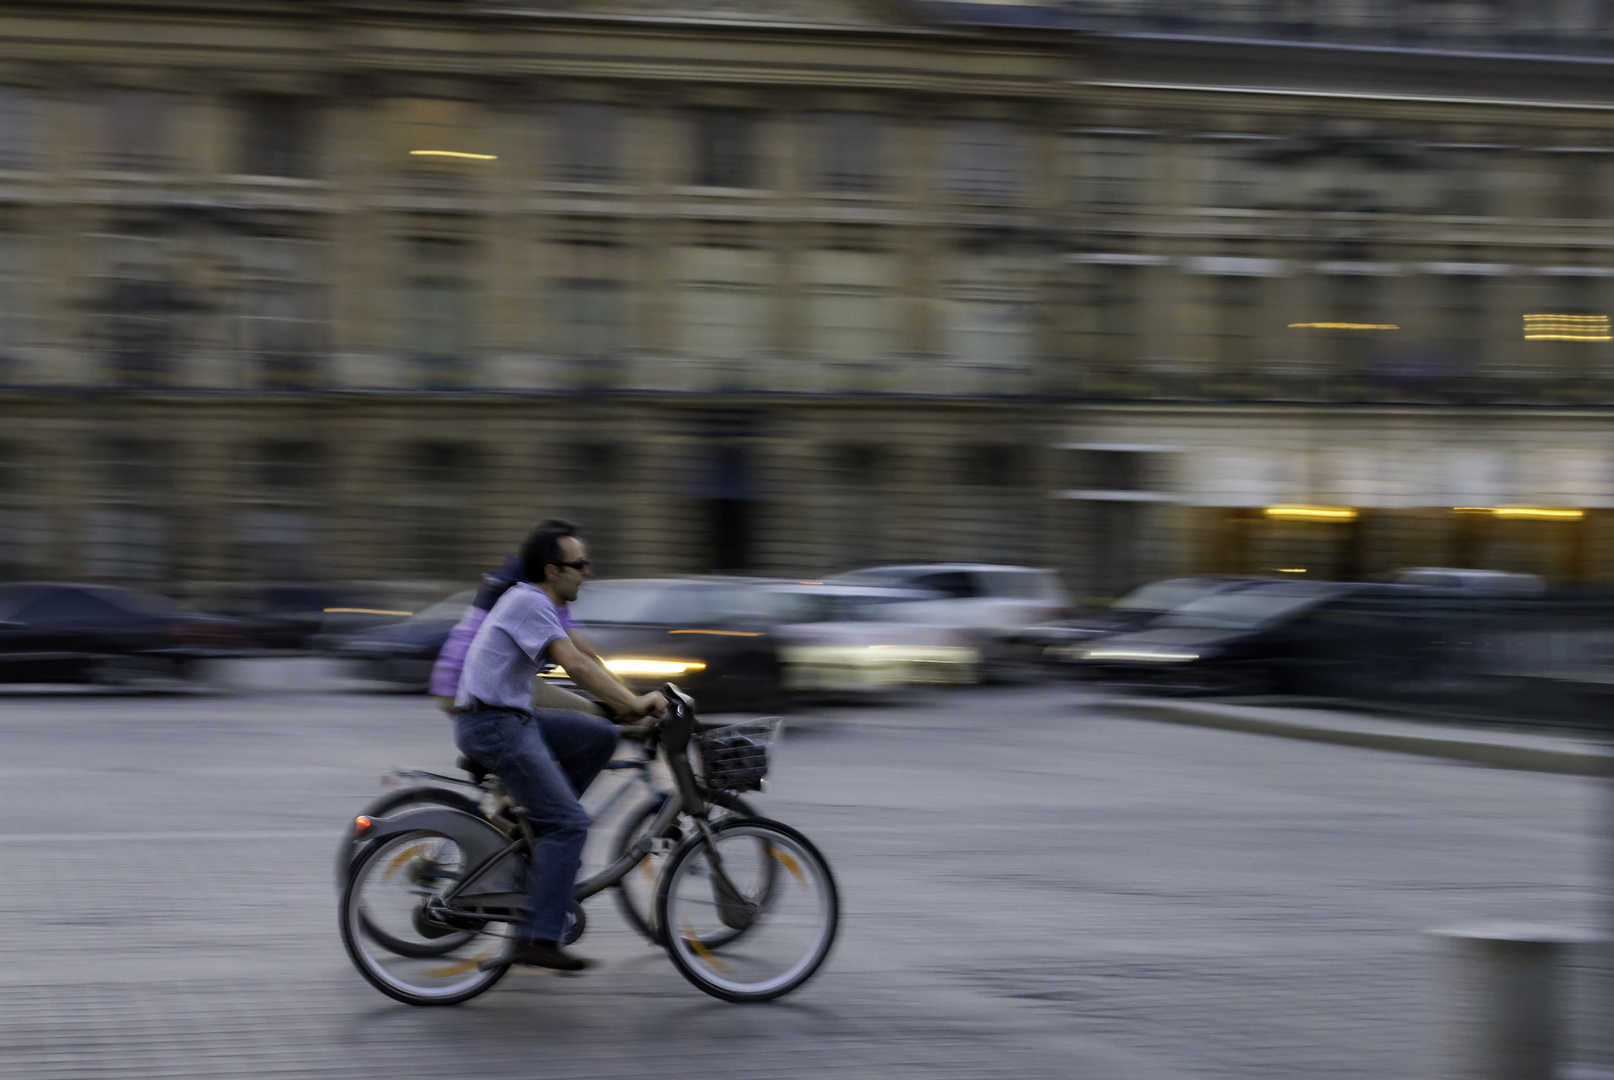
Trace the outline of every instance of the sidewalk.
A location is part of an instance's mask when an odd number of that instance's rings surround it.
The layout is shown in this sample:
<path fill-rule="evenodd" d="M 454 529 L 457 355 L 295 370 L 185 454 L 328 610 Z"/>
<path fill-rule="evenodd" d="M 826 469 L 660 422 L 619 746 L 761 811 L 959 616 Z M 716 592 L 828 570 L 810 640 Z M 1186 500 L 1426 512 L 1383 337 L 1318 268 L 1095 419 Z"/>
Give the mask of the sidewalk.
<path fill-rule="evenodd" d="M 1517 770 L 1579 775 L 1614 776 L 1614 752 L 1595 741 L 1566 735 L 1529 733 L 1429 720 L 1393 719 L 1331 708 L 1146 698 L 1118 698 L 1102 702 L 1104 711 L 1134 718 L 1423 755 Z"/>

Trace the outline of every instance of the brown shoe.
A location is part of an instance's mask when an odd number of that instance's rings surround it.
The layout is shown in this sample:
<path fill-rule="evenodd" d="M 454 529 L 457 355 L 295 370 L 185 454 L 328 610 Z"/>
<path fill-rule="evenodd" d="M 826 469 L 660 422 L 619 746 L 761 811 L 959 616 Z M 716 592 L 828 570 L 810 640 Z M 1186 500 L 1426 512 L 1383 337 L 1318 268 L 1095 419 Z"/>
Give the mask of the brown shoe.
<path fill-rule="evenodd" d="M 567 953 L 556 941 L 535 940 L 531 941 L 518 940 L 509 956 L 509 962 L 516 965 L 529 965 L 561 971 L 578 972 L 594 966 L 595 961 Z"/>

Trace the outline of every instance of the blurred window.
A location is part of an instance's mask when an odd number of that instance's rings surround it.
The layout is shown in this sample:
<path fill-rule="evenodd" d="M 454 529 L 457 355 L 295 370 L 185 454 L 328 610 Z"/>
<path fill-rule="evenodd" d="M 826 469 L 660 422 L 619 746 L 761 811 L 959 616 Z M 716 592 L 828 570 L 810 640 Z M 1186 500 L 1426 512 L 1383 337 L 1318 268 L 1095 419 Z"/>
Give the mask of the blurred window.
<path fill-rule="evenodd" d="M 12 381 L 22 347 L 28 344 L 31 332 L 30 287 L 31 276 L 28 264 L 31 247 L 27 238 L 14 232 L 0 231 L 0 382 Z"/>
<path fill-rule="evenodd" d="M 1142 336 L 1140 287 L 1141 269 L 1135 266 L 1119 265 L 1096 265 L 1090 269 L 1090 314 L 1093 337 L 1090 359 L 1104 364 L 1128 366 L 1137 360 Z"/>
<path fill-rule="evenodd" d="M 32 123 L 33 118 L 32 99 L 26 91 L 11 87 L 0 87 L 0 169 L 14 170 L 28 168 L 32 164 L 34 155 Z"/>
<path fill-rule="evenodd" d="M 1027 301 L 1017 298 L 976 295 L 957 297 L 947 302 L 947 352 L 952 359 L 972 367 L 1022 369 L 1031 362 L 1033 351 L 1033 306 Z"/>
<path fill-rule="evenodd" d="M 16 613 L 14 620 L 35 627 L 59 627 L 93 625 L 101 625 L 122 620 L 120 611 L 112 605 L 85 591 L 74 589 L 55 589 L 36 599 Z"/>
<path fill-rule="evenodd" d="M 1133 492 L 1147 490 L 1145 474 L 1146 455 L 1139 452 L 1106 450 L 1081 450 L 1079 460 L 1081 472 L 1086 486 L 1092 490 Z"/>
<path fill-rule="evenodd" d="M 306 388 L 317 381 L 317 359 L 323 347 L 323 277 L 317 245 L 305 240 L 279 237 L 243 237 L 240 244 L 239 346 L 255 367 L 259 383 L 272 389 Z"/>
<path fill-rule="evenodd" d="M 684 354 L 692 357 L 728 361 L 754 359 L 766 346 L 768 293 L 766 289 L 772 278 L 771 263 L 765 252 L 739 247 L 689 246 L 682 249 L 682 281 L 680 289 Z"/>
<path fill-rule="evenodd" d="M 0 441 L 0 578 L 33 576 L 32 571 L 50 560 L 45 516 L 35 505 L 42 500 L 31 475 L 33 457 L 25 446 L 17 442 Z"/>
<path fill-rule="evenodd" d="M 468 267 L 470 245 L 463 240 L 439 237 L 416 237 L 407 241 L 408 266 L 404 282 L 402 320 L 405 337 L 404 347 L 418 384 L 431 388 L 462 386 L 470 375 L 473 327 L 473 289 Z"/>
<path fill-rule="evenodd" d="M 144 89 L 116 88 L 104 91 L 102 105 L 103 143 L 107 167 L 117 170 L 143 172 L 159 171 L 169 166 L 171 104 L 165 94 Z"/>
<path fill-rule="evenodd" d="M 1264 278 L 1220 275 L 1206 278 L 1211 314 L 1210 322 L 1213 359 L 1222 370 L 1245 370 L 1256 360 L 1262 293 Z"/>
<path fill-rule="evenodd" d="M 1260 142 L 1252 140 L 1231 140 L 1206 143 L 1204 154 L 1205 176 L 1204 193 L 1205 205 L 1219 208 L 1246 209 L 1262 207 L 1269 202 L 1270 167 L 1259 155 Z"/>
<path fill-rule="evenodd" d="M 1487 356 L 1487 327 L 1489 282 L 1486 277 L 1477 275 L 1445 275 L 1437 279 L 1437 313 L 1440 325 L 1440 340 L 1446 363 L 1453 375 L 1462 376 L 1476 374 L 1484 370 Z"/>
<path fill-rule="evenodd" d="M 1448 151 L 1439 167 L 1437 195 L 1437 212 L 1450 215 L 1469 216 L 1484 216 L 1492 213 L 1492 175 L 1498 164 L 1493 155 L 1474 150 Z"/>
<path fill-rule="evenodd" d="M 554 174 L 557 179 L 573 183 L 605 183 L 619 179 L 620 163 L 620 144 L 623 109 L 609 104 L 567 102 L 556 104 L 553 113 L 555 133 L 554 156 Z"/>
<path fill-rule="evenodd" d="M 1020 448 L 1010 445 L 987 445 L 961 447 L 958 460 L 958 479 L 962 484 L 979 487 L 998 488 L 1014 486 L 1024 482 L 1026 466 Z"/>
<path fill-rule="evenodd" d="M 1084 139 L 1079 148 L 1079 200 L 1092 204 L 1118 206 L 1140 204 L 1148 198 L 1149 162 L 1146 156 L 1147 144 L 1141 139 L 1119 136 L 1103 136 Z"/>
<path fill-rule="evenodd" d="M 252 446 L 247 464 L 249 475 L 234 521 L 234 532 L 244 576 L 251 578 L 295 579 L 312 577 L 318 570 L 318 534 L 324 497 L 323 480 L 326 458 L 325 449 L 318 444 L 292 441 L 273 441 Z"/>
<path fill-rule="evenodd" d="M 174 497 L 173 447 L 167 443 L 145 438 L 112 438 L 94 445 L 98 458 L 97 485 L 92 506 L 84 515 L 84 572 L 93 577 L 153 580 L 167 579 L 172 570 L 170 509 Z"/>
<path fill-rule="evenodd" d="M 619 357 L 628 344 L 627 292 L 624 281 L 623 249 L 616 241 L 616 234 L 608 229 L 570 234 L 556 248 L 559 275 L 550 281 L 557 334 L 554 346 L 557 352 L 570 359 L 588 362 L 607 362 Z"/>
<path fill-rule="evenodd" d="M 897 350 L 897 330 L 890 290 L 896 277 L 891 256 L 881 251 L 821 250 L 807 252 L 803 274 L 807 288 L 809 313 L 808 348 L 818 358 L 831 361 L 877 361 Z"/>
<path fill-rule="evenodd" d="M 890 481 L 894 472 L 891 452 L 885 447 L 867 443 L 854 443 L 827 447 L 822 478 L 824 489 L 822 497 L 834 510 L 833 524 L 828 530 L 830 547 L 840 565 L 864 563 L 889 556 L 899 514 L 890 490 Z"/>
<path fill-rule="evenodd" d="M 944 306 L 944 348 L 950 358 L 969 367 L 1022 373 L 1028 370 L 1036 352 L 1036 312 L 1035 301 L 1043 270 L 1036 253 L 990 237 L 966 237 L 956 252 L 956 274 L 948 286 Z"/>
<path fill-rule="evenodd" d="M 815 117 L 821 148 L 821 182 L 825 190 L 844 192 L 866 192 L 881 187 L 882 167 L 880 118 L 872 114 L 855 112 L 824 112 Z"/>
<path fill-rule="evenodd" d="M 1326 317 L 1324 321 L 1337 324 L 1382 325 L 1386 323 L 1381 310 L 1381 278 L 1372 274 L 1330 274 L 1323 277 Z M 1335 376 L 1350 378 L 1369 376 L 1385 342 L 1379 336 L 1390 332 L 1353 329 L 1325 330 L 1330 365 Z"/>
<path fill-rule="evenodd" d="M 695 185 L 714 187 L 747 188 L 756 186 L 755 136 L 756 120 L 751 112 L 743 110 L 716 108 L 704 108 L 695 111 L 694 180 Z"/>
<path fill-rule="evenodd" d="M 946 180 L 952 194 L 965 199 L 1003 202 L 1018 198 L 1025 184 L 1022 147 L 1017 128 L 999 121 L 956 121 L 951 128 Z"/>
<path fill-rule="evenodd" d="M 1582 220 L 1598 217 L 1602 205 L 1601 184 L 1607 171 L 1606 156 L 1601 154 L 1572 152 L 1550 155 L 1547 162 L 1550 173 L 1550 204 L 1547 211 L 1549 216 L 1561 218 Z"/>
<path fill-rule="evenodd" d="M 401 564 L 398 568 L 407 573 L 451 578 L 465 575 L 469 552 L 466 522 L 473 519 L 478 505 L 481 455 L 476 447 L 467 443 L 431 440 L 402 446 L 399 473 L 391 496 L 397 501 Z"/>
<path fill-rule="evenodd" d="M 182 302 L 172 266 L 172 241 L 161 233 L 107 237 L 107 270 L 102 301 L 105 317 L 104 336 L 111 376 L 115 381 L 138 385 L 162 385 L 176 373 L 180 333 L 180 316 L 189 306 Z"/>
<path fill-rule="evenodd" d="M 170 529 L 167 517 L 159 511 L 132 506 L 123 506 L 92 510 L 85 513 L 84 572 L 92 577 L 150 580 L 163 580 L 171 574 Z"/>
<path fill-rule="evenodd" d="M 310 100 L 296 95 L 276 94 L 249 95 L 242 103 L 242 171 L 248 175 L 291 178 L 305 178 L 312 175 L 313 168 L 315 111 Z"/>

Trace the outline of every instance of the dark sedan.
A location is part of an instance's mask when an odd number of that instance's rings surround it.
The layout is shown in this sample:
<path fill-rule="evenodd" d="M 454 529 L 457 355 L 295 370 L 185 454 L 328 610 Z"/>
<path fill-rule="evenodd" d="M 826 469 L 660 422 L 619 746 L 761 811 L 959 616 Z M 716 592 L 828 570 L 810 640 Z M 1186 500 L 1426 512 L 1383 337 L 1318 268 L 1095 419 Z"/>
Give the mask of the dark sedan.
<path fill-rule="evenodd" d="M 671 680 L 696 697 L 703 711 L 778 710 L 787 703 L 776 628 L 800 620 L 809 607 L 805 597 L 756 580 L 729 578 L 619 580 L 587 583 L 570 609 L 611 670 L 634 689 L 649 690 Z"/>
<path fill-rule="evenodd" d="M 1079 663 L 1086 676 L 1115 684 L 1187 693 L 1327 692 L 1345 676 L 1393 679 L 1403 670 L 1409 672 L 1428 635 L 1421 616 L 1431 597 L 1430 591 L 1411 586 L 1295 581 L 1267 581 L 1234 591 L 1208 595 L 1156 618 L 1144 631 L 1106 637 L 1081 648 Z"/>
<path fill-rule="evenodd" d="M 1058 664 L 1081 663 L 1086 646 L 1100 638 L 1141 630 L 1166 613 L 1207 596 L 1240 590 L 1266 579 L 1230 576 L 1208 575 L 1165 579 L 1140 586 L 1104 607 L 1080 611 L 1070 618 L 1031 627 L 1021 633 L 1021 638 L 1040 647 L 1044 660 Z"/>
<path fill-rule="evenodd" d="M 99 682 L 121 685 L 151 684 L 190 676 L 198 659 L 231 654 L 244 641 L 243 627 L 234 620 L 201 614 L 168 597 L 125 588 L 53 583 L 25 583 L 0 586 L 0 681 L 12 683 L 66 683 Z"/>

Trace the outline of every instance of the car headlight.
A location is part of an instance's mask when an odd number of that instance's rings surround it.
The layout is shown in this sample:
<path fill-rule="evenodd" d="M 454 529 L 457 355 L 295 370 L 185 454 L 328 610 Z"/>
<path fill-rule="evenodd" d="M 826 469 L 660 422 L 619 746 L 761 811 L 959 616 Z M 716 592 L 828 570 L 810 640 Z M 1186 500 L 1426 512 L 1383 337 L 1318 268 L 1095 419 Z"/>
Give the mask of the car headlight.
<path fill-rule="evenodd" d="M 675 661 L 633 658 L 611 658 L 603 661 L 605 667 L 614 675 L 630 677 L 661 678 L 674 678 L 705 669 L 706 664 L 696 661 Z M 569 677 L 563 667 L 558 666 L 543 673 L 543 678 L 564 679 Z"/>
<path fill-rule="evenodd" d="M 1170 663 L 1188 662 L 1200 659 L 1202 654 L 1197 652 L 1160 649 L 1134 648 L 1103 646 L 1092 646 L 1081 651 L 1081 658 L 1086 660 Z"/>

